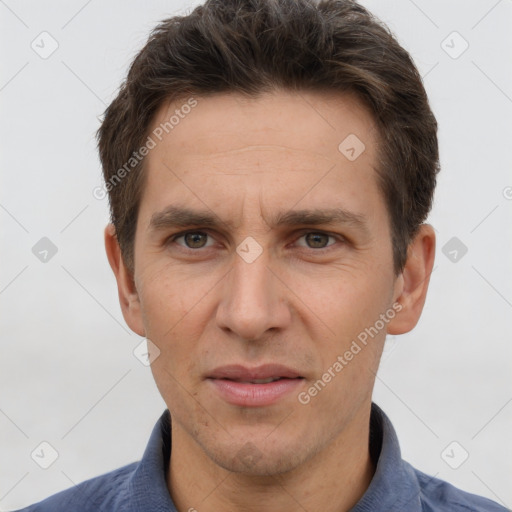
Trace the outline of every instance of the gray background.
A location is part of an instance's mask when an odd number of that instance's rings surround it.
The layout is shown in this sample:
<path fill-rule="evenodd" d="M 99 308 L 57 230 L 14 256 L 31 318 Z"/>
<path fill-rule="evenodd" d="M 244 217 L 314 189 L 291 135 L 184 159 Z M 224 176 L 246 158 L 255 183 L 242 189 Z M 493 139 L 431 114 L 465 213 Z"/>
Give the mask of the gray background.
<path fill-rule="evenodd" d="M 198 2 L 168 1 L 0 1 L 0 142 L 1 301 L 0 416 L 0 511 L 21 507 L 79 482 L 141 458 L 151 429 L 165 407 L 148 369 L 132 353 L 143 340 L 129 330 L 121 315 L 115 282 L 103 250 L 103 228 L 108 220 L 107 202 L 95 199 L 91 191 L 102 182 L 94 137 L 103 109 L 113 98 L 131 60 L 144 43 L 151 28 L 162 18 L 187 11 Z M 437 230 L 438 243 L 435 268 L 423 316 L 413 333 L 388 339 L 373 398 L 395 422 L 404 458 L 421 470 L 512 507 L 512 384 L 512 346 L 510 336 L 512 299 L 511 256 L 512 175 L 510 146 L 512 139 L 512 0 L 363 1 L 390 27 L 416 60 L 440 126 L 441 171 L 431 222 Z M 45 236 L 58 248 L 42 263 L 31 249 Z M 42 440 L 52 444 L 59 456 L 47 470 L 38 464 L 50 461 L 51 451 L 40 446 Z M 51 50 L 52 38 L 59 44 L 55 52 L 44 60 L 31 46 L 33 40 L 39 52 Z"/>

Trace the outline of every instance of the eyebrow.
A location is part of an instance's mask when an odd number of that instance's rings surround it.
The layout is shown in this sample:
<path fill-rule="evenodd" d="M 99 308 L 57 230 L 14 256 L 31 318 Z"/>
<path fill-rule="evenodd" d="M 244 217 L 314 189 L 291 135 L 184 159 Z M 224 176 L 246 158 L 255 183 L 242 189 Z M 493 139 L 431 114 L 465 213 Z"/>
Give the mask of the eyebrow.
<path fill-rule="evenodd" d="M 331 224 L 348 225 L 368 234 L 369 230 L 367 219 L 363 215 L 340 208 L 331 209 L 310 209 L 292 210 L 278 213 L 272 221 L 272 227 L 305 225 L 316 225 Z M 223 221 L 209 211 L 203 210 L 198 211 L 186 207 L 170 206 L 161 211 L 154 213 L 151 218 L 148 229 L 152 231 L 158 231 L 171 228 L 184 228 L 194 226 L 201 226 L 207 228 L 218 228 L 222 225 L 233 228 L 233 221 Z"/>

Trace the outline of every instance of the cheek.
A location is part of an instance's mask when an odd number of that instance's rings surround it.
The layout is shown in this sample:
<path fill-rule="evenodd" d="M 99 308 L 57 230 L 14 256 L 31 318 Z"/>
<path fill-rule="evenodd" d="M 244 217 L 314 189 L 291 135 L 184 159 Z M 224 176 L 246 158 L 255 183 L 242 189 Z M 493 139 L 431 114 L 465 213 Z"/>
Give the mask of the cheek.
<path fill-rule="evenodd" d="M 390 307 L 389 301 L 393 290 L 386 280 L 374 275 L 354 274 L 349 278 L 345 275 L 339 278 L 337 283 L 331 282 L 328 292 L 309 294 L 309 300 L 316 304 L 315 312 L 318 311 L 318 317 L 323 325 L 329 327 L 321 330 L 328 335 L 322 337 L 319 330 L 316 334 L 316 350 L 320 357 L 322 369 L 325 373 L 330 369 L 336 376 L 332 381 L 332 388 L 358 389 L 362 385 L 373 380 L 373 372 L 377 371 L 379 360 L 386 334 L 387 323 L 379 319 Z M 337 361 L 344 367 L 339 371 L 339 365 L 333 368 Z M 342 359 L 341 364 L 338 359 L 340 355 Z"/>
<path fill-rule="evenodd" d="M 195 340 L 198 334 L 190 328 L 196 324 L 190 321 L 193 311 L 188 306 L 186 288 L 182 288 L 179 279 L 160 278 L 152 281 L 151 286 L 146 286 L 141 300 L 145 327 L 147 337 L 158 346 L 160 351 L 159 356 L 151 363 L 151 370 L 157 387 L 168 406 L 172 405 L 173 411 L 179 411 L 190 406 L 195 402 L 190 400 L 187 407 L 183 401 L 189 394 L 183 391 L 189 389 L 188 378 L 192 373 L 195 359 L 193 356 Z"/>
<path fill-rule="evenodd" d="M 141 301 L 141 307 L 146 327 L 149 331 L 148 338 L 151 334 L 157 339 L 165 338 L 166 333 L 171 336 L 175 330 L 179 330 L 182 321 L 200 301 L 205 294 L 204 287 L 195 285 L 194 280 L 168 265 L 163 267 L 155 265 L 152 269 L 146 268 L 142 278 L 139 293 Z"/>
<path fill-rule="evenodd" d="M 324 324 L 328 325 L 328 335 L 322 337 L 319 330 L 314 336 L 315 350 L 320 362 L 319 371 L 315 380 L 309 383 L 305 400 L 309 397 L 312 417 L 324 416 L 330 418 L 328 421 L 333 430 L 337 429 L 340 421 L 345 421 L 357 412 L 359 406 L 371 395 L 387 329 L 374 327 L 381 314 L 386 311 L 388 306 L 385 299 L 390 292 L 383 286 L 379 287 L 373 282 L 361 278 L 351 287 L 346 279 L 340 281 L 339 286 L 331 286 L 330 295 L 316 296 L 317 304 L 322 304 L 319 316 Z M 310 295 L 312 302 L 316 298 Z M 376 327 L 382 327 L 380 323 Z"/>
<path fill-rule="evenodd" d="M 194 353 L 196 345 L 196 340 L 199 340 L 209 318 L 205 308 L 205 296 L 212 285 L 200 285 L 197 279 L 169 269 L 161 270 L 153 273 L 158 277 L 146 274 L 146 280 L 140 294 L 143 319 L 147 338 L 157 345 L 160 351 L 159 357 L 152 363 L 152 370 L 158 385 L 165 382 L 171 392 L 177 386 L 175 380 L 184 383 L 193 372 L 195 362 Z"/>
<path fill-rule="evenodd" d="M 297 293 L 305 303 L 329 329 L 334 338 L 343 335 L 342 337 L 357 335 L 360 330 L 373 324 L 380 314 L 385 312 L 393 292 L 392 281 L 368 266 L 357 269 L 333 269 L 329 276 L 306 276 L 296 280 Z"/>

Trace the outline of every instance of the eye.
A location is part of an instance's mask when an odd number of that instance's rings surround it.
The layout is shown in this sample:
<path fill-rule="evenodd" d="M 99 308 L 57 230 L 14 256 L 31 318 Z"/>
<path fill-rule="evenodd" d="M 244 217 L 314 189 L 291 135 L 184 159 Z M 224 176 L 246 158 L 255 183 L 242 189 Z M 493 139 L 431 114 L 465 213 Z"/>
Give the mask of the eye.
<path fill-rule="evenodd" d="M 200 249 L 204 247 L 207 247 L 204 243 L 206 239 L 209 235 L 207 233 L 199 231 L 186 231 L 188 232 L 181 233 L 171 237 L 169 241 L 173 242 L 181 238 L 183 238 L 186 244 L 185 248 L 192 249 Z"/>
<path fill-rule="evenodd" d="M 330 238 L 336 240 L 336 237 L 327 233 L 321 232 L 307 232 L 302 235 L 299 239 L 305 238 L 307 244 L 306 248 L 319 249 L 323 249 L 329 247 L 334 244 L 326 245 L 326 244 Z"/>
<path fill-rule="evenodd" d="M 186 231 L 173 236 L 168 240 L 174 242 L 181 238 L 185 243 L 184 247 L 181 243 L 177 244 L 187 249 L 196 250 L 211 246 L 206 245 L 207 237 L 210 236 L 208 233 L 200 231 Z M 305 239 L 307 245 L 306 246 L 298 244 L 299 246 L 311 249 L 315 249 L 319 250 L 330 247 L 332 244 L 326 245 L 330 239 L 336 240 L 336 237 L 327 233 L 310 231 L 302 234 L 298 240 Z"/>

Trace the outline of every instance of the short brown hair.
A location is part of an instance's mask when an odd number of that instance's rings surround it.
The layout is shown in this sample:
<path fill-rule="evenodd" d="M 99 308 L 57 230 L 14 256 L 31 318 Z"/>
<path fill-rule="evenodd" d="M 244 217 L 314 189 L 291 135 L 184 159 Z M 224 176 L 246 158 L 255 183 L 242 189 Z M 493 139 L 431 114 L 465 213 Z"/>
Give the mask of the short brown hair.
<path fill-rule="evenodd" d="M 431 110 L 422 80 L 408 52 L 402 48 L 388 28 L 354 0 L 208 0 L 189 14 L 163 20 L 152 32 L 146 44 L 134 60 L 117 96 L 108 107 L 97 134 L 99 151 L 105 182 L 112 184 L 108 188 L 111 216 L 125 263 L 133 270 L 134 238 L 139 206 L 144 184 L 144 159 L 137 161 L 132 172 L 126 173 L 113 185 L 113 181 L 146 139 L 155 113 L 164 102 L 178 100 L 191 95 L 206 96 L 218 93 L 239 93 L 253 97 L 277 89 L 352 92 L 370 109 L 379 131 L 378 164 L 378 181 L 390 215 L 395 273 L 400 274 L 406 261 L 408 244 L 430 212 L 439 164 L 436 120 Z"/>

